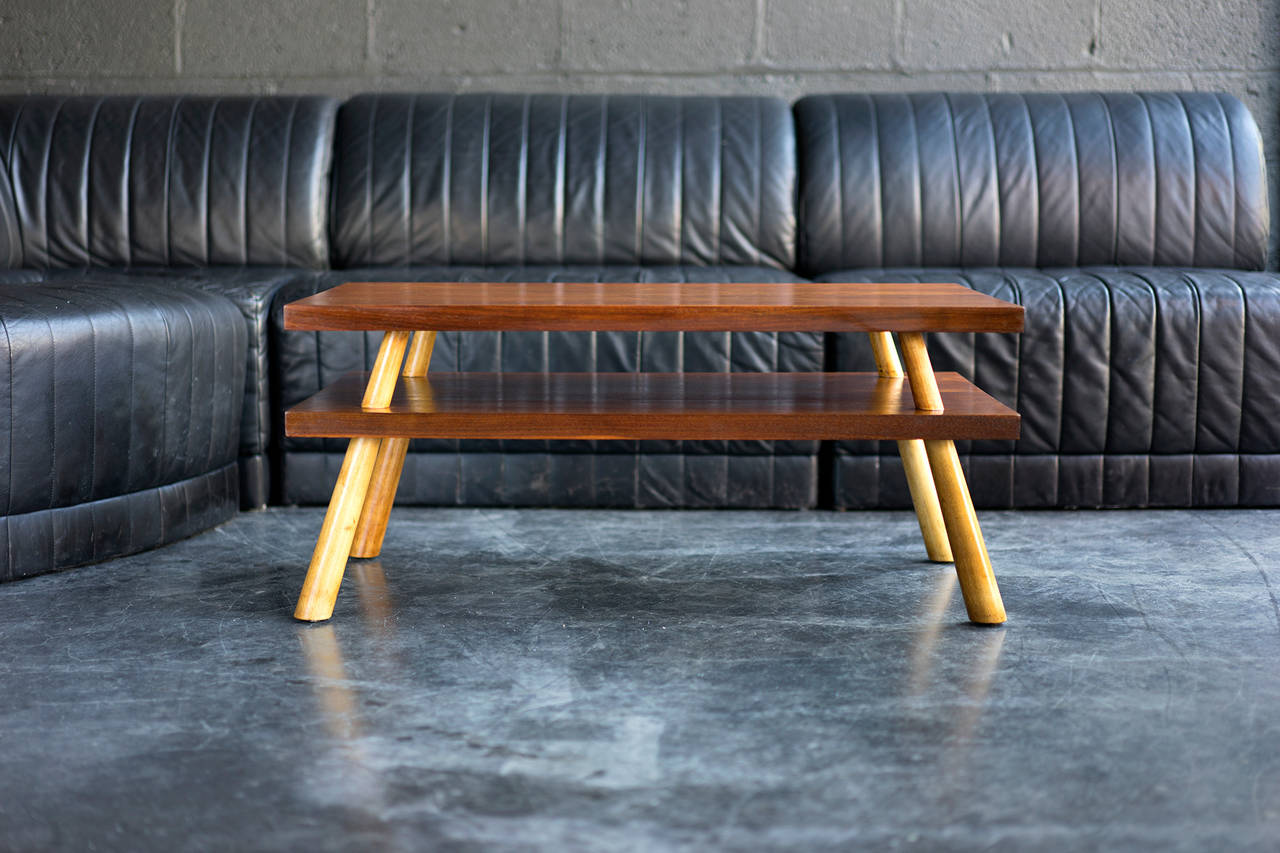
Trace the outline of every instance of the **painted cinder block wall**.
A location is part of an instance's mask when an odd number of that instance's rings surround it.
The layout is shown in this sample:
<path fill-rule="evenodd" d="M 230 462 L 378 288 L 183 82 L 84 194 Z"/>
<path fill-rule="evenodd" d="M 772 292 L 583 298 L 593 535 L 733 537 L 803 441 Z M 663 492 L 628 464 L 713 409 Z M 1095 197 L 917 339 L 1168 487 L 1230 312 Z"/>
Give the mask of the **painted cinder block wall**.
<path fill-rule="evenodd" d="M 790 98 L 816 91 L 1169 89 L 1224 90 L 1240 96 L 1256 114 L 1266 143 L 1275 210 L 1280 168 L 1280 0 L 684 0 L 75 0 L 0 0 L 0 92 L 193 92 L 226 93 L 314 92 L 341 95 L 370 90 L 482 90 L 687 93 L 763 93 Z"/>

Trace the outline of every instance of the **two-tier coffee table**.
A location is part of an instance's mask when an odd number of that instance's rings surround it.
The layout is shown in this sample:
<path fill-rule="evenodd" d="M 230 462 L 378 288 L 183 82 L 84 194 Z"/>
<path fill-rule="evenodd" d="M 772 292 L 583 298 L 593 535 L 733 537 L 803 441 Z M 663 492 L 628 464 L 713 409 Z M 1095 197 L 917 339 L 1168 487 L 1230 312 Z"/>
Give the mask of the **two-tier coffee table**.
<path fill-rule="evenodd" d="M 1007 618 L 955 447 L 955 439 L 1015 439 L 1019 433 L 1019 415 L 956 374 L 933 372 L 922 335 L 927 332 L 1019 332 L 1023 325 L 1023 308 L 954 284 L 478 283 L 352 282 L 284 306 L 284 326 L 292 330 L 381 330 L 385 332 L 372 372 L 347 375 L 285 413 L 288 436 L 351 438 L 294 615 L 313 622 L 330 618 L 348 559 L 379 554 L 410 438 L 559 439 L 897 440 L 928 555 L 934 561 L 954 561 L 970 620 L 995 625 Z M 437 331 L 849 331 L 869 333 L 878 373 L 426 373 Z M 892 335 L 898 333 L 906 365 L 905 378 Z"/>

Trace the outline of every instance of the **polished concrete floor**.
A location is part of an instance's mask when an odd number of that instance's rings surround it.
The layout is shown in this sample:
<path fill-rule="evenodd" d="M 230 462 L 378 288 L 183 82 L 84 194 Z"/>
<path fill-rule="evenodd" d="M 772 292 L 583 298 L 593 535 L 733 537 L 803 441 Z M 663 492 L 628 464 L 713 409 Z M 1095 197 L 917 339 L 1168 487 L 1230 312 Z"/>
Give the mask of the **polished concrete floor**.
<path fill-rule="evenodd" d="M 323 511 L 295 509 L 246 514 L 219 529 L 156 552 L 0 587 L 0 849 L 9 850 L 937 850 L 1277 850 L 1280 833 L 1280 511 L 984 513 L 985 531 L 1012 619 L 1003 629 L 969 626 L 950 567 L 924 563 L 913 516 L 900 513 L 828 513 L 397 510 L 382 558 L 352 563 L 331 623 L 295 624 L 289 615 Z"/>

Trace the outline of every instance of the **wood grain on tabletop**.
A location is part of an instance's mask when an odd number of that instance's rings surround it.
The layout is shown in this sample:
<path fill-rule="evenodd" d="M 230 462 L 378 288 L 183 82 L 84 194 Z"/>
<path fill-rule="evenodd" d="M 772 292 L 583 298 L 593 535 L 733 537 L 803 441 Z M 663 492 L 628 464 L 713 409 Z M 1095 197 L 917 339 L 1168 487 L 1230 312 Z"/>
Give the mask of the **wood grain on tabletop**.
<path fill-rule="evenodd" d="M 558 330 L 885 331 L 1018 332 L 1023 328 L 1023 308 L 954 283 L 774 283 L 350 282 L 285 305 L 284 328 L 294 330 Z"/>

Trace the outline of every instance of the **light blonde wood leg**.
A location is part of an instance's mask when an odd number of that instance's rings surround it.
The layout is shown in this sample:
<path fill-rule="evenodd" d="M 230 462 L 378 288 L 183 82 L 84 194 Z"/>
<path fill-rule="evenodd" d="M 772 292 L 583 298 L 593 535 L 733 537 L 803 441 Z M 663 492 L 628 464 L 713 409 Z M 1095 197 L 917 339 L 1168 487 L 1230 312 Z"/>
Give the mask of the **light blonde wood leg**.
<path fill-rule="evenodd" d="M 967 612 L 971 621 L 982 624 L 999 624 L 1006 621 L 1006 615 L 989 557 L 954 443 L 950 440 L 925 440 L 924 445 L 934 482 Z M 929 411 L 942 411 L 943 405 L 922 333 L 901 333 L 901 339 L 906 367 L 917 409 Z"/>
<path fill-rule="evenodd" d="M 370 485 L 360 517 L 351 550 L 351 556 L 359 558 L 374 558 L 380 553 L 390 513 L 401 476 L 409 441 L 403 438 L 384 438 L 381 442 Z M 409 377 L 426 375 L 436 335 L 430 331 L 419 331 L 414 335 L 405 360 L 403 375 Z"/>
<path fill-rule="evenodd" d="M 437 332 L 432 331 L 420 331 L 415 334 L 409 347 L 408 354 L 405 361 L 403 375 L 407 377 L 419 377 L 427 374 Z"/>
<path fill-rule="evenodd" d="M 922 333 L 917 332 L 900 333 L 908 377 L 917 409 L 928 411 L 943 411 L 943 405 Z"/>
<path fill-rule="evenodd" d="M 909 489 L 929 559 L 936 562 L 952 562 L 952 553 L 926 451 L 922 440 L 898 440 L 897 445 L 907 479 Z M 891 332 L 873 332 L 869 335 L 879 374 L 884 377 L 899 378 L 904 375 Z"/>
<path fill-rule="evenodd" d="M 929 560 L 942 563 L 953 562 L 953 556 L 928 455 L 923 440 L 898 440 L 898 449 L 905 471 L 910 492 Z"/>
<path fill-rule="evenodd" d="M 377 438 L 358 437 L 351 439 L 316 545 L 294 614 L 295 618 L 306 621 L 322 621 L 328 619 L 332 614 L 355 532 L 356 525 L 366 494 L 380 442 Z"/>
<path fill-rule="evenodd" d="M 346 564 L 381 442 L 379 438 L 357 437 L 350 440 L 294 614 L 295 618 L 306 621 L 323 621 L 331 617 Z M 385 408 L 389 405 L 409 337 L 409 332 L 388 332 L 383 339 L 363 401 L 365 408 Z"/>
<path fill-rule="evenodd" d="M 955 560 L 955 566 L 970 621 L 982 624 L 1000 624 L 1006 621 L 1006 614 L 990 560 L 954 444 L 952 440 L 925 440 L 925 444 Z"/>
<path fill-rule="evenodd" d="M 407 438 L 388 438 L 380 440 L 380 447 L 374 467 L 370 486 L 360 515 L 351 549 L 351 556 L 358 558 L 372 558 L 380 554 L 390 513 L 401 476 L 409 442 Z"/>
<path fill-rule="evenodd" d="M 410 333 L 406 331 L 392 331 L 384 334 L 362 402 L 362 408 L 382 409 L 388 407 L 393 394 L 409 339 Z"/>

